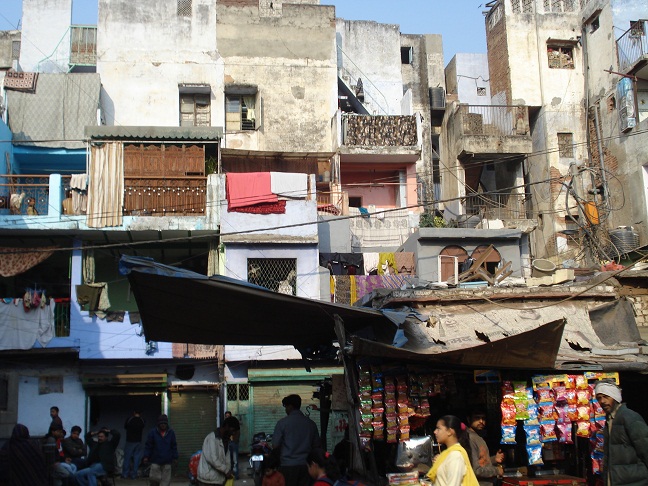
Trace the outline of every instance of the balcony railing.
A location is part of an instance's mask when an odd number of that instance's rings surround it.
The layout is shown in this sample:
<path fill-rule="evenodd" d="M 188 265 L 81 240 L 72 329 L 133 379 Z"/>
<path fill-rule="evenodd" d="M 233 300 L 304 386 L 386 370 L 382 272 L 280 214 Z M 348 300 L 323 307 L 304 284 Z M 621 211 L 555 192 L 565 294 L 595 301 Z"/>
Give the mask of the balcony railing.
<path fill-rule="evenodd" d="M 648 20 L 642 19 L 632 24 L 631 28 L 629 29 L 620 37 L 616 40 L 619 65 L 620 72 L 625 72 L 632 68 L 640 58 L 648 55 L 648 39 L 647 35 L 648 24 Z"/>
<path fill-rule="evenodd" d="M 70 50 L 70 64 L 75 65 L 96 66 L 97 26 L 71 26 L 70 39 L 71 43 Z"/>
<path fill-rule="evenodd" d="M 124 215 L 133 215 L 165 216 L 174 215 L 204 215 L 206 206 L 206 196 L 207 178 L 202 176 L 192 176 L 168 178 L 156 178 L 148 176 L 140 176 L 136 177 L 124 177 Z"/>
<path fill-rule="evenodd" d="M 416 116 L 369 116 L 346 114 L 342 117 L 343 145 L 371 147 L 378 146 L 418 146 L 418 141 Z"/>
<path fill-rule="evenodd" d="M 317 208 L 319 213 L 322 213 L 335 215 L 339 215 L 343 214 L 344 206 L 344 192 L 321 192 L 317 191 Z"/>
<path fill-rule="evenodd" d="M 506 105 L 471 105 L 461 104 L 458 108 L 457 114 L 461 118 L 462 135 L 509 136 L 529 136 L 529 126 L 528 107 L 524 106 Z"/>
<path fill-rule="evenodd" d="M 0 209 L 9 214 L 28 216 L 48 215 L 49 197 L 49 176 L 37 174 L 13 175 L 5 174 L 0 176 Z M 70 182 L 70 176 L 62 176 L 63 187 L 63 191 L 68 191 Z"/>
<path fill-rule="evenodd" d="M 465 204 L 466 210 L 466 214 L 473 215 L 478 215 L 485 219 L 491 220 L 498 219 L 502 220 L 523 219 L 527 218 L 525 206 L 526 198 L 525 194 L 489 193 L 487 194 L 477 194 L 466 197 Z"/>

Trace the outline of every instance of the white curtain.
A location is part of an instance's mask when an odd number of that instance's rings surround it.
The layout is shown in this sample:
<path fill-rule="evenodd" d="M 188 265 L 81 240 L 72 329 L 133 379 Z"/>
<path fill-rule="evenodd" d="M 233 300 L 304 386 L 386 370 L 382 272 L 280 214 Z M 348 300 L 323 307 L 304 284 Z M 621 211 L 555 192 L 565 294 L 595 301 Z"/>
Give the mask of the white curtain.
<path fill-rule="evenodd" d="M 88 193 L 87 226 L 95 228 L 121 226 L 123 221 L 122 214 L 124 199 L 124 178 L 123 145 L 118 142 L 106 142 L 91 146 Z"/>

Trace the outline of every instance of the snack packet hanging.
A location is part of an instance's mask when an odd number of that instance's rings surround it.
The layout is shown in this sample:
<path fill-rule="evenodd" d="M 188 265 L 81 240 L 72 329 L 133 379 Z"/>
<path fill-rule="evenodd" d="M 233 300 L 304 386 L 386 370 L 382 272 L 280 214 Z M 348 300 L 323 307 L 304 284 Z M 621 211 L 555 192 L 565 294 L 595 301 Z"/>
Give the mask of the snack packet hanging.
<path fill-rule="evenodd" d="M 529 465 L 543 465 L 544 463 L 542 459 L 542 444 L 533 444 L 526 447 L 529 459 L 528 462 Z"/>
<path fill-rule="evenodd" d="M 501 428 L 502 433 L 501 436 L 501 444 L 516 444 L 516 425 L 502 425 Z"/>
<path fill-rule="evenodd" d="M 527 440 L 527 445 L 537 444 L 541 444 L 541 434 L 539 425 L 524 425 L 524 429 L 526 434 Z"/>

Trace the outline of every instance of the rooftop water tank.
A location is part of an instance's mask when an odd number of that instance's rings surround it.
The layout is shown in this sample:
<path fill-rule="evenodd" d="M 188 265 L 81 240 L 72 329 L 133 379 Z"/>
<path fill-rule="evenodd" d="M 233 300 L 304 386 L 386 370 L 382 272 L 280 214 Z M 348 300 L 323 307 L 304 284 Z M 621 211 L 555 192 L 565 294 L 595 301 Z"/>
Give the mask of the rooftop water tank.
<path fill-rule="evenodd" d="M 610 232 L 610 239 L 619 255 L 624 255 L 639 248 L 639 234 L 630 226 L 623 226 L 611 231 Z"/>

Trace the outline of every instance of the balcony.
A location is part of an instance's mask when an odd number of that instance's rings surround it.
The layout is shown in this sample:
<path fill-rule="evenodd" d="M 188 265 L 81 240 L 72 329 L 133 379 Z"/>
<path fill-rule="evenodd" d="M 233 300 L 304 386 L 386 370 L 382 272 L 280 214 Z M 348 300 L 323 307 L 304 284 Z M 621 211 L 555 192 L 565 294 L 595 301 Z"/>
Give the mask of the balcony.
<path fill-rule="evenodd" d="M 647 34 L 648 20 L 642 19 L 636 22 L 620 37 L 616 40 L 619 66 L 620 73 L 631 74 L 645 76 L 648 70 L 648 39 Z"/>
<path fill-rule="evenodd" d="M 527 219 L 526 207 L 526 196 L 523 194 L 499 193 L 489 193 L 487 194 L 475 194 L 466 198 L 465 202 L 466 214 L 471 215 L 479 215 L 480 219 L 497 220 L 518 220 Z"/>
<path fill-rule="evenodd" d="M 448 119 L 448 128 L 450 143 L 450 149 L 460 159 L 467 156 L 472 157 L 483 155 L 490 157 L 499 154 L 522 154 L 532 152 L 532 147 L 529 123 L 528 107 L 513 105 L 476 105 L 458 104 Z"/>
<path fill-rule="evenodd" d="M 70 65 L 77 66 L 96 66 L 97 26 L 71 26 L 70 31 Z"/>
<path fill-rule="evenodd" d="M 342 162 L 398 162 L 413 163 L 417 161 L 420 155 L 421 145 L 421 123 L 418 115 L 410 116 L 374 116 L 350 114 L 341 114 L 341 121 L 340 153 Z"/>
<path fill-rule="evenodd" d="M 163 177 L 141 176 L 124 177 L 124 215 L 141 216 L 201 216 L 205 214 L 206 202 L 207 176 L 191 176 L 167 178 Z"/>
<path fill-rule="evenodd" d="M 12 175 L 6 174 L 0 176 L 0 214 L 23 216 L 37 216 L 41 215 L 45 216 L 49 214 L 50 204 L 49 205 L 50 181 L 48 175 L 40 174 L 36 174 Z M 70 176 L 62 176 L 63 192 L 69 191 Z"/>

